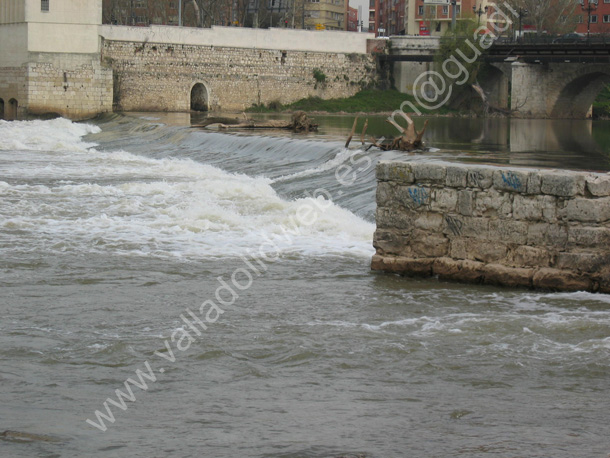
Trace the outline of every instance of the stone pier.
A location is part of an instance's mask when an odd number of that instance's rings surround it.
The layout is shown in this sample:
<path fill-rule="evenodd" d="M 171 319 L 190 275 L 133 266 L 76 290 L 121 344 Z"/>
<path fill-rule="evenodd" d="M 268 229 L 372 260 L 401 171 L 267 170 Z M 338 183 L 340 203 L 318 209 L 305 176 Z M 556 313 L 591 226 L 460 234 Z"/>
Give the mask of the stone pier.
<path fill-rule="evenodd" d="M 580 290 L 610 293 L 610 174 L 553 170 L 545 170 L 425 161 L 394 162 L 382 161 L 377 165 L 377 228 L 374 239 L 376 252 L 372 260 L 372 269 L 408 275 L 424 276 L 456 281 L 568 291 Z"/>

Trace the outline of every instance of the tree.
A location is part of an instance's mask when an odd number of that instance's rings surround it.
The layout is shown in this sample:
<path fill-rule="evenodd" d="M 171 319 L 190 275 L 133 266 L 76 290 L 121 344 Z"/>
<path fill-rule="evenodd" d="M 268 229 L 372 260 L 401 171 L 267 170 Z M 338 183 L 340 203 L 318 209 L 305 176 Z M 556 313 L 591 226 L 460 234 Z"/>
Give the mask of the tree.
<path fill-rule="evenodd" d="M 507 0 L 507 2 L 516 12 L 527 10 L 527 14 L 522 19 L 522 24 L 534 26 L 538 37 L 544 32 L 550 34 L 561 34 L 569 31 L 573 31 L 575 27 L 575 21 L 571 20 L 578 4 L 575 0 Z M 519 19 L 514 17 L 513 27 L 517 28 Z"/>

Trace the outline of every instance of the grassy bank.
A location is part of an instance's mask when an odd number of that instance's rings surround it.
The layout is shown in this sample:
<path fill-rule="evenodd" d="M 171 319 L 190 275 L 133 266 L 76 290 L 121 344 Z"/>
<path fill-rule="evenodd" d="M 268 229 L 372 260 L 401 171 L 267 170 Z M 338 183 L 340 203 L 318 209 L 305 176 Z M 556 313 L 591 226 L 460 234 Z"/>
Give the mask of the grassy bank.
<path fill-rule="evenodd" d="M 610 118 L 610 85 L 607 85 L 600 93 L 597 97 L 593 103 L 593 117 L 598 118 L 600 117 L 605 118 Z"/>
<path fill-rule="evenodd" d="M 308 112 L 319 111 L 333 113 L 345 112 L 346 113 L 356 113 L 361 112 L 372 113 L 391 112 L 400 108 L 401 104 L 406 101 L 409 101 L 419 108 L 422 113 L 429 113 L 432 111 L 421 108 L 415 101 L 413 97 L 393 89 L 391 90 L 363 90 L 351 97 L 324 100 L 318 97 L 311 97 L 303 99 L 287 105 L 283 105 L 278 102 L 271 102 L 266 105 L 254 105 L 246 111 L 251 112 L 258 112 L 262 113 L 301 110 Z M 444 114 L 453 111 L 443 107 L 433 112 L 437 114 Z M 407 107 L 404 111 L 409 112 L 414 111 Z"/>

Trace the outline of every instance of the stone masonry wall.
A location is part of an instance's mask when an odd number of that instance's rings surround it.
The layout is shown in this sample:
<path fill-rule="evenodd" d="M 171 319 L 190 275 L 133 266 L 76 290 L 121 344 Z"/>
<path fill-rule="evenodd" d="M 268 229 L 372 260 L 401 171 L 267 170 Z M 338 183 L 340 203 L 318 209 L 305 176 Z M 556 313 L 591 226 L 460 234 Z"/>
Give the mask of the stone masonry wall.
<path fill-rule="evenodd" d="M 382 162 L 377 165 L 377 227 L 374 240 L 376 251 L 372 261 L 372 269 L 410 275 L 433 276 L 449 280 L 559 290 L 581 290 L 610 293 L 610 174 L 472 165 L 437 162 Z"/>
<path fill-rule="evenodd" d="M 18 116 L 21 116 L 26 98 L 26 90 L 25 77 L 26 73 L 24 68 L 20 67 L 0 67 L 0 97 L 4 104 L 4 115 L 0 112 L 0 119 L 8 117 L 8 106 L 10 99 L 16 99 L 19 105 Z"/>
<path fill-rule="evenodd" d="M 216 110 L 241 111 L 255 104 L 277 101 L 287 103 L 309 96 L 318 96 L 323 98 L 346 97 L 355 94 L 363 84 L 369 83 L 375 76 L 375 61 L 372 55 L 255 49 L 115 41 L 104 40 L 102 48 L 103 61 L 111 65 L 114 71 L 114 101 L 117 109 L 128 111 L 186 111 L 190 109 L 190 95 L 192 87 L 197 83 L 203 83 L 207 89 L 210 108 Z M 325 82 L 316 81 L 313 69 L 319 69 L 325 74 Z"/>
<path fill-rule="evenodd" d="M 28 92 L 27 111 L 32 114 L 56 113 L 72 119 L 84 119 L 93 117 L 100 113 L 112 111 L 113 85 L 112 69 L 102 66 L 99 61 L 99 56 L 46 54 L 41 56 L 34 62 L 26 64 Z"/>
<path fill-rule="evenodd" d="M 0 67 L 0 99 L 4 99 L 5 107 L 10 99 L 18 100 L 19 107 L 18 117 L 23 118 L 29 114 L 36 115 L 56 113 L 71 119 L 84 119 L 93 117 L 100 113 L 112 111 L 113 83 L 112 70 L 101 66 L 99 56 L 41 53 L 33 56 L 32 62 L 19 67 Z"/>

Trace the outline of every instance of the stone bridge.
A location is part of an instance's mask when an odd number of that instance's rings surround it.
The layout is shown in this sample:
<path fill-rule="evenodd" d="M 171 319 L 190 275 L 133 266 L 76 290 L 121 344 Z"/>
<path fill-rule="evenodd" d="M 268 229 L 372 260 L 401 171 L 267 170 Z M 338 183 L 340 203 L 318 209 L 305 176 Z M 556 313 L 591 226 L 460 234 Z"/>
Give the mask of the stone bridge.
<path fill-rule="evenodd" d="M 590 115 L 592 103 L 604 86 L 610 83 L 610 49 L 607 45 L 589 46 L 575 46 L 547 45 L 543 47 L 521 47 L 502 45 L 485 57 L 491 65 L 479 81 L 487 95 L 491 104 L 500 108 L 510 109 L 520 116 L 534 118 L 585 118 Z M 433 70 L 433 56 L 438 46 L 438 37 L 392 37 L 391 54 L 387 59 L 393 61 L 395 84 L 400 91 L 413 95 L 415 82 L 420 73 Z"/>

